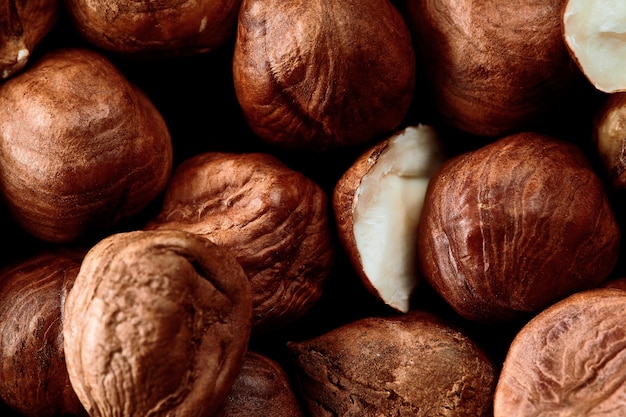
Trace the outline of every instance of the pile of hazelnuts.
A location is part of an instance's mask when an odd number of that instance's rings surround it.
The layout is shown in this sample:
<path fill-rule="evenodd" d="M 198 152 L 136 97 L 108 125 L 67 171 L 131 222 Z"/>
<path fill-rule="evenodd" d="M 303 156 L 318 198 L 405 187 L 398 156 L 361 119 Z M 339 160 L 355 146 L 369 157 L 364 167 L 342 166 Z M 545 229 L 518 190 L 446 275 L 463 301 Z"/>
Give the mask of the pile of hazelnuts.
<path fill-rule="evenodd" d="M 0 0 L 0 217 L 8 240 L 0 258 L 0 412 L 17 417 L 89 416 L 94 417 L 196 416 L 200 417 L 449 416 L 621 415 L 626 407 L 626 324 L 626 284 L 621 246 L 626 164 L 626 95 L 599 91 L 588 79 L 562 37 L 562 18 L 565 2 L 414 0 L 219 0 L 141 1 L 93 0 Z"/>

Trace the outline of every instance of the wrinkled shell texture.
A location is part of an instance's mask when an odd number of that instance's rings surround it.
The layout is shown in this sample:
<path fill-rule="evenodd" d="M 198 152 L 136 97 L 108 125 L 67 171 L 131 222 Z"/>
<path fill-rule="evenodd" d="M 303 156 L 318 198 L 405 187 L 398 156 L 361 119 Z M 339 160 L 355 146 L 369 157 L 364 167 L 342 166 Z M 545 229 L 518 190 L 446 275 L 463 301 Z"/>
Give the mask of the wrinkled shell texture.
<path fill-rule="evenodd" d="M 228 253 L 203 238 L 180 231 L 134 231 L 109 236 L 94 246 L 87 254 L 65 304 L 64 343 L 68 373 L 74 389 L 91 416 L 206 416 L 216 411 L 237 375 L 247 347 L 251 323 L 251 300 L 249 284 L 242 269 Z"/>
<path fill-rule="evenodd" d="M 21 415 L 36 417 L 67 415 L 87 415 L 71 386 L 65 364 L 62 329 L 62 311 L 66 296 L 73 284 L 82 260 L 82 253 L 76 252 L 53 251 L 38 254 L 29 259 L 17 261 L 0 271 L 0 396 L 4 402 Z"/>
<path fill-rule="evenodd" d="M 278 362 L 268 356 L 252 351 L 248 351 L 243 361 L 241 370 L 230 391 L 215 417 L 305 417 L 298 398 L 292 388 L 291 382 L 288 375 Z"/>
<path fill-rule="evenodd" d="M 429 313 L 414 311 L 400 316 L 383 318 L 369 317 L 352 322 L 309 340 L 289 343 L 295 359 L 301 389 L 312 417 L 335 415 L 339 416 L 381 416 L 385 415 L 422 417 L 444 415 L 473 416 L 489 416 L 496 382 L 496 372 L 490 361 L 470 339 L 457 330 L 441 322 Z"/>
<path fill-rule="evenodd" d="M 114 0 L 65 0 L 65 6 L 75 26 L 83 37 L 96 46 L 112 52 L 149 57 L 184 55 L 208 52 L 220 47 L 235 34 L 237 14 L 241 0 L 170 0 L 162 1 L 142 0 L 136 1 Z"/>
<path fill-rule="evenodd" d="M 146 225 L 146 229 L 174 229 L 185 230 L 202 236 L 228 249 L 240 263 L 250 279 L 252 288 L 254 312 L 253 323 L 256 332 L 278 328 L 302 316 L 321 296 L 324 284 L 332 266 L 334 255 L 334 248 L 327 197 L 321 187 L 304 175 L 292 170 L 274 157 L 263 153 L 236 154 L 232 153 L 203 153 L 192 157 L 180 164 L 173 174 L 165 192 L 164 201 L 158 216 Z"/>
<path fill-rule="evenodd" d="M 418 230 L 418 258 L 423 275 L 457 312 L 468 319 L 487 322 L 504 321 L 538 311 L 576 291 L 596 286 L 609 275 L 617 261 L 620 237 L 619 229 L 602 183 L 578 147 L 543 135 L 522 133 L 503 138 L 478 150 L 461 155 L 448 161 L 431 179 Z"/>
<path fill-rule="evenodd" d="M 7 78 L 21 71 L 28 62 L 35 48 L 50 31 L 57 20 L 59 5 L 58 0 L 0 0 L 0 79 Z"/>
<path fill-rule="evenodd" d="M 233 61 L 233 72 L 236 94 L 244 115 L 253 131 L 261 138 L 272 144 L 293 149 L 324 150 L 333 147 L 365 143 L 391 131 L 399 125 L 407 112 L 412 99 L 416 64 L 409 31 L 401 15 L 388 0 L 344 0 L 329 2 L 314 0 L 281 1 L 277 0 L 244 0 L 241 7 Z"/>
<path fill-rule="evenodd" d="M 172 168 L 172 146 L 169 132 L 161 115 L 145 95 L 131 85 L 106 58 L 95 52 L 78 49 L 63 49 L 50 52 L 27 71 L 6 81 L 0 88 L 0 192 L 15 220 L 27 231 L 40 239 L 57 243 L 71 242 L 85 237 L 91 233 L 107 229 L 142 210 L 164 189 Z"/>
<path fill-rule="evenodd" d="M 597 289 L 578 293 L 544 310 L 526 325 L 514 339 L 507 355 L 495 393 L 494 410 L 495 417 L 582 416 L 594 417 L 622 415 L 626 402 L 626 385 L 624 381 L 624 369 L 626 365 L 626 330 L 623 325 L 623 318 L 626 313 L 626 291 L 615 289 Z"/>
<path fill-rule="evenodd" d="M 511 132 L 538 120 L 578 78 L 578 72 L 562 40 L 561 17 L 564 0 L 498 0 L 494 1 L 472 0 L 408 0 L 407 5 L 407 21 L 416 42 L 416 50 L 423 60 L 431 85 L 435 107 L 445 121 L 462 130 L 479 135 L 496 136 Z"/>

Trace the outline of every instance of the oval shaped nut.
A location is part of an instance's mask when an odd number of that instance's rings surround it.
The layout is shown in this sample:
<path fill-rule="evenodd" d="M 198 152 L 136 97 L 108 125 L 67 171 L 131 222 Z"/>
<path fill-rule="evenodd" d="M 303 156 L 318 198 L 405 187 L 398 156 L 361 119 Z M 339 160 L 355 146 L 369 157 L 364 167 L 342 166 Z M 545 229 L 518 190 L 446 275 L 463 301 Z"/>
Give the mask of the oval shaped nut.
<path fill-rule="evenodd" d="M 66 368 L 62 331 L 64 303 L 78 273 L 84 254 L 82 250 L 65 250 L 58 248 L 37 253 L 31 257 L 12 262 L 0 271 L 0 399 L 23 417 L 49 417 L 62 415 L 87 416 L 71 385 Z"/>
<path fill-rule="evenodd" d="M 312 417 L 339 416 L 353 417 L 370 416 L 401 416 L 428 417 L 444 415 L 486 417 L 491 415 L 493 396 L 497 375 L 493 364 L 475 342 L 458 329 L 451 326 L 429 312 L 415 310 L 402 315 L 383 317 L 368 317 L 351 322 L 308 340 L 289 342 L 288 346 L 292 354 L 302 396 Z"/>
<path fill-rule="evenodd" d="M 332 202 L 339 236 L 352 264 L 367 289 L 385 304 L 401 312 L 407 312 L 411 306 L 411 297 L 421 281 L 417 269 L 417 227 L 428 183 L 431 176 L 444 160 L 443 146 L 436 131 L 432 126 L 419 125 L 407 127 L 375 145 L 359 156 L 337 182 L 334 189 Z"/>
<path fill-rule="evenodd" d="M 250 417 L 257 416 L 280 417 L 305 417 L 304 413 L 298 397 L 294 391 L 289 376 L 281 365 L 269 356 L 249 350 L 244 358 L 241 370 L 224 402 L 214 417 Z"/>
<path fill-rule="evenodd" d="M 137 231 L 114 234 L 100 241 L 89 250 L 66 301 L 64 312 L 65 320 L 63 331 L 67 368 L 71 383 L 90 416 L 205 416 L 215 412 L 227 394 L 239 371 L 248 344 L 251 326 L 251 297 L 249 283 L 241 267 L 227 251 L 205 239 L 187 232 L 170 230 L 166 231 Z"/>
<path fill-rule="evenodd" d="M 285 326 L 300 317 L 311 308 L 320 297 L 334 260 L 334 239 L 327 196 L 320 186 L 303 174 L 290 168 L 275 157 L 264 153 L 231 153 L 209 152 L 196 155 L 182 162 L 175 170 L 166 189 L 163 204 L 157 216 L 145 225 L 145 229 L 177 229 L 195 233 L 228 249 L 241 264 L 251 283 L 253 298 L 253 330 L 256 334 Z"/>
<path fill-rule="evenodd" d="M 621 416 L 626 408 L 626 388 L 624 372 L 626 368 L 626 329 L 623 318 L 626 314 L 626 293 L 623 289 L 604 288 L 589 290 L 577 293 L 549 307 L 530 320 L 513 339 L 503 365 L 495 393 L 494 417 L 571 416 Z"/>
<path fill-rule="evenodd" d="M 412 100 L 416 74 L 416 61 L 409 30 L 398 10 L 387 0 L 338 0 L 331 2 L 315 0 L 297 0 L 288 2 L 277 0 L 243 0 L 240 10 L 233 60 L 233 71 L 235 92 L 246 120 L 256 135 L 275 146 L 292 149 L 320 151 L 365 143 L 392 132 L 404 119 Z"/>
<path fill-rule="evenodd" d="M 626 92 L 619 92 L 607 95 L 597 113 L 594 121 L 592 136 L 593 142 L 606 173 L 610 179 L 613 189 L 618 190 L 626 189 Z"/>
<path fill-rule="evenodd" d="M 577 291 L 595 287 L 610 275 L 619 258 L 620 230 L 603 183 L 580 148 L 570 143 L 537 133 L 520 133 L 502 138 L 483 147 L 448 160 L 431 178 L 418 227 L 418 258 L 422 275 L 453 308 L 466 319 L 484 322 L 502 322 L 529 316 Z"/>

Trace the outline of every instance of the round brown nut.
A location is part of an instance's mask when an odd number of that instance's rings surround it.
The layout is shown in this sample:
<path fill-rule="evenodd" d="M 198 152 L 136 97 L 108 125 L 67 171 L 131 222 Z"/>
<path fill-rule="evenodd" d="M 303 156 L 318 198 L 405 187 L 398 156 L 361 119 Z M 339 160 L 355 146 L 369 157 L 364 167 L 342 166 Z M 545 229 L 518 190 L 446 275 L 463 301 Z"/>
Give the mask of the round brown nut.
<path fill-rule="evenodd" d="M 320 297 L 334 260 L 334 246 L 327 196 L 321 187 L 303 174 L 291 169 L 274 156 L 262 153 L 231 153 L 210 152 L 194 155 L 177 166 L 165 191 L 163 205 L 157 216 L 145 225 L 145 229 L 179 229 L 198 234 L 228 249 L 242 265 L 251 283 L 253 298 L 253 330 L 255 334 L 280 328 L 294 321 L 310 309 Z"/>
<path fill-rule="evenodd" d="M 322 151 L 331 148 L 365 143 L 394 130 L 403 120 L 411 103 L 416 75 L 416 63 L 410 33 L 400 13 L 388 0 L 345 0 L 329 2 L 302 0 L 285 2 L 278 0 L 243 0 L 240 11 L 233 61 L 234 84 L 237 97 L 249 126 L 259 137 L 273 145 L 291 149 Z"/>
<path fill-rule="evenodd" d="M 606 173 L 610 179 L 612 187 L 616 190 L 626 190 L 626 92 L 609 94 L 598 110 L 594 122 L 592 139 Z"/>
<path fill-rule="evenodd" d="M 64 4 L 72 23 L 81 35 L 90 43 L 107 51 L 123 54 L 134 57 L 157 58 L 196 54 L 208 52 L 220 47 L 235 34 L 237 14 L 241 0 L 180 0 L 168 1 L 136 0 L 131 2 L 120 0 L 66 0 Z"/>
<path fill-rule="evenodd" d="M 257 416 L 280 417 L 305 417 L 298 398 L 293 390 L 289 377 L 280 364 L 268 356 L 254 351 L 248 351 L 244 359 L 241 370 L 224 402 L 214 417 L 246 417 Z"/>
<path fill-rule="evenodd" d="M 22 70 L 29 61 L 33 51 L 48 34 L 53 27 L 57 20 L 59 9 L 59 0 L 30 0 L 26 1 L 12 0 L 0 0 L 0 80 L 8 78 Z"/>
<path fill-rule="evenodd" d="M 9 210 L 19 225 L 36 237 L 53 243 L 68 243 L 110 230 L 123 220 L 139 213 L 165 188 L 172 166 L 172 146 L 169 131 L 161 115 L 148 98 L 130 83 L 107 58 L 98 53 L 84 49 L 58 49 L 47 53 L 25 71 L 0 84 L 0 192 Z"/>
<path fill-rule="evenodd" d="M 426 417 L 441 415 L 476 416 L 485 417 L 491 415 L 493 395 L 497 376 L 493 364 L 478 345 L 461 331 L 449 325 L 430 313 L 416 310 L 402 315 L 385 317 L 367 317 L 346 324 L 308 340 L 288 343 L 294 357 L 301 391 L 312 417 L 333 415 L 350 416 L 403 416 Z"/>
<path fill-rule="evenodd" d="M 418 228 L 418 258 L 423 276 L 458 313 L 467 319 L 485 322 L 499 322 L 528 316 L 577 291 L 594 287 L 607 278 L 616 264 L 619 254 L 620 231 L 603 184 L 580 149 L 573 144 L 536 133 L 521 133 L 502 138 L 483 147 L 448 160 L 431 179 Z"/>
<path fill-rule="evenodd" d="M 457 128 L 473 134 L 495 137 L 521 130 L 532 124 L 542 121 L 573 86 L 584 81 L 572 60 L 563 40 L 561 24 L 561 15 L 565 0 L 543 1 L 510 0 L 408 0 L 405 15 L 416 44 L 416 51 L 422 58 L 438 117 Z"/>
<path fill-rule="evenodd" d="M 50 417 L 62 415 L 87 416 L 71 385 L 66 369 L 62 330 L 64 301 L 77 275 L 84 255 L 83 251 L 54 249 L 39 253 L 29 258 L 13 262 L 0 270 L 0 398 L 12 409 L 26 417 Z"/>
<path fill-rule="evenodd" d="M 626 313 L 626 294 L 625 290 L 604 288 L 584 291 L 570 296 L 539 313 L 522 328 L 512 341 L 501 371 L 494 397 L 494 417 L 522 417 L 548 415 L 557 417 L 574 416 L 620 416 L 626 406 L 626 387 L 624 383 L 624 369 L 626 365 L 626 330 L 623 325 L 623 318 Z"/>
<path fill-rule="evenodd" d="M 136 231 L 114 234 L 98 242 L 87 253 L 65 304 L 63 333 L 68 375 L 78 397 L 91 416 L 211 416 L 223 401 L 238 373 L 248 345 L 251 326 L 251 297 L 249 283 L 241 267 L 226 250 L 196 235 L 181 231 Z"/>

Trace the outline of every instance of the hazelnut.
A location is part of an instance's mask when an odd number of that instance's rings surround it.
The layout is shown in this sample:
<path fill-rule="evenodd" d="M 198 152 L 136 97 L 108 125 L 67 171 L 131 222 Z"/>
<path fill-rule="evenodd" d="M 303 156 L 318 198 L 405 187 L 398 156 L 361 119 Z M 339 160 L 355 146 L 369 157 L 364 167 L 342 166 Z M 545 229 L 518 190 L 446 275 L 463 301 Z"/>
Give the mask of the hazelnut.
<path fill-rule="evenodd" d="M 304 413 L 298 398 L 293 390 L 289 377 L 281 365 L 267 355 L 252 351 L 248 351 L 244 358 L 241 370 L 234 382 L 224 402 L 214 417 L 250 417 L 254 416 L 283 417 L 305 417 Z"/>
<path fill-rule="evenodd" d="M 626 10 L 621 0 L 596 1 L 590 0 L 565 0 L 562 17 L 563 37 L 569 52 L 579 67 L 593 86 L 604 93 L 626 92 L 626 75 L 623 70 L 626 45 L 624 41 Z"/>
<path fill-rule="evenodd" d="M 146 224 L 145 229 L 179 229 L 198 234 L 229 250 L 241 264 L 251 283 L 253 299 L 253 329 L 256 334 L 280 328 L 302 316 L 321 296 L 324 284 L 332 266 L 334 255 L 334 247 L 327 196 L 321 187 L 303 174 L 291 169 L 274 156 L 262 153 L 236 153 L 208 152 L 192 156 L 177 166 L 165 191 L 162 208 L 156 217 Z"/>
<path fill-rule="evenodd" d="M 616 93 L 607 95 L 597 112 L 593 125 L 593 141 L 601 162 L 614 190 L 626 190 L 626 93 Z"/>
<path fill-rule="evenodd" d="M 165 187 L 172 165 L 172 145 L 168 129 L 161 115 L 148 98 L 137 88 L 130 84 L 111 62 L 101 54 L 85 49 L 58 49 L 47 53 L 28 69 L 0 85 L 0 193 L 17 223 L 39 239 L 55 243 L 69 243 L 108 231 L 145 208 Z"/>
<path fill-rule="evenodd" d="M 65 0 L 64 4 L 72 23 L 82 37 L 95 46 L 107 51 L 134 57 L 155 58 L 205 53 L 219 48 L 235 34 L 237 14 L 241 0 L 183 0 L 155 2 L 151 0 L 136 0 L 131 2 L 118 0 Z"/>
<path fill-rule="evenodd" d="M 402 122 L 411 104 L 416 74 L 415 56 L 409 31 L 400 13 L 389 0 L 345 0 L 329 2 L 262 0 L 243 0 L 240 11 L 233 61 L 234 86 L 237 98 L 248 124 L 257 136 L 275 146 L 292 149 L 322 151 L 332 148 L 366 143 L 391 132 Z"/>
<path fill-rule="evenodd" d="M 623 325 L 623 318 L 626 313 L 626 294 L 623 290 L 602 288 L 584 291 L 570 296 L 550 306 L 538 314 L 523 327 L 512 341 L 501 371 L 494 397 L 494 417 L 537 416 L 541 415 L 560 416 L 619 416 L 626 406 L 626 391 L 623 371 L 626 366 L 626 330 Z"/>
<path fill-rule="evenodd" d="M 603 184 L 580 149 L 575 145 L 543 134 L 526 132 L 508 136 L 477 149 L 448 159 L 430 180 L 418 228 L 418 258 L 422 275 L 445 300 L 464 318 L 484 322 L 503 322 L 532 314 L 577 291 L 597 286 L 612 272 L 619 255 L 620 231 Z"/>
<path fill-rule="evenodd" d="M 413 311 L 399 316 L 379 317 L 365 317 L 338 327 L 326 333 L 304 341 L 288 342 L 293 354 L 300 388 L 312 417 L 333 415 L 358 416 L 409 415 L 419 417 L 428 417 L 438 415 L 491 416 L 493 394 L 496 382 L 496 371 L 491 361 L 476 343 L 462 332 L 426 311 Z"/>
<path fill-rule="evenodd" d="M 70 383 L 66 368 L 62 334 L 64 301 L 78 273 L 84 253 L 78 250 L 63 250 L 58 248 L 41 252 L 31 257 L 15 261 L 0 271 L 0 398 L 13 410 L 27 417 L 70 415 L 78 416 L 86 414 Z"/>
<path fill-rule="evenodd" d="M 541 121 L 582 77 L 577 70 L 563 41 L 561 14 L 565 0 L 547 1 L 505 0 L 408 0 L 404 15 L 413 35 L 416 51 L 422 59 L 437 116 L 456 128 L 475 135 L 495 137 L 521 130 Z"/>
<path fill-rule="evenodd" d="M 226 250 L 196 235 L 181 231 L 135 231 L 113 234 L 96 243 L 87 253 L 65 303 L 63 332 L 67 369 L 72 386 L 90 416 L 192 416 L 212 415 L 223 401 L 238 373 L 248 345 L 251 323 L 251 299 L 249 283 L 241 267 Z"/>
<path fill-rule="evenodd" d="M 443 148 L 438 134 L 432 126 L 420 125 L 407 127 L 375 145 L 360 155 L 338 181 L 333 192 L 333 205 L 339 237 L 354 267 L 368 290 L 386 304 L 401 312 L 408 312 L 410 305 L 411 297 L 420 280 L 416 269 L 417 227 L 429 178 L 444 160 Z"/>
<path fill-rule="evenodd" d="M 57 20 L 59 9 L 59 0 L 30 0 L 26 1 L 10 0 L 0 0 L 0 80 L 8 78 L 22 70 L 29 61 L 33 51 L 52 29 Z"/>

